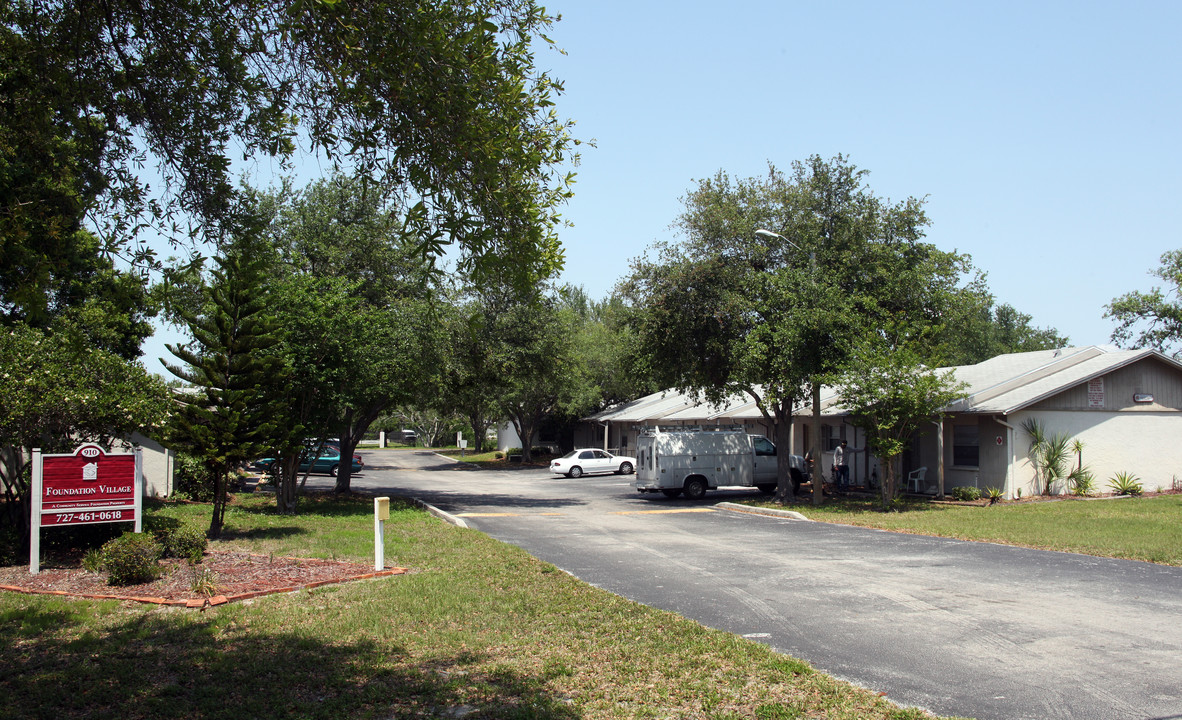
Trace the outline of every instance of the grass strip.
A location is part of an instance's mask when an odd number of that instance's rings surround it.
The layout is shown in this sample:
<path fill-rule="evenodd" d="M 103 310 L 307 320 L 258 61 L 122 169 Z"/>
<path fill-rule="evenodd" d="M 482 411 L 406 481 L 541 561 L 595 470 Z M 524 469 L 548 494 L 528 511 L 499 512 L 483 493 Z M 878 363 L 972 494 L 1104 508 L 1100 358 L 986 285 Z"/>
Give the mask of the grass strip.
<path fill-rule="evenodd" d="M 762 645 L 631 601 L 588 585 L 514 547 L 441 522 L 408 503 L 396 502 L 386 532 L 386 561 L 413 569 L 408 575 L 308 590 L 194 612 L 117 603 L 0 593 L 0 632 L 6 652 L 0 679 L 0 718 L 32 717 L 73 718 L 388 718 L 443 717 L 582 719 L 612 718 L 911 719 L 931 717 L 918 710 L 898 708 L 869 691 L 852 687 Z M 216 543 L 219 549 L 364 561 L 372 557 L 372 500 L 367 497 L 304 497 L 298 517 L 276 515 L 265 495 L 240 496 L 226 514 L 227 538 Z M 208 506 L 154 502 L 148 510 L 201 528 L 208 520 Z"/>
<path fill-rule="evenodd" d="M 1162 495 L 1142 498 L 1102 499 L 1065 498 L 1055 501 L 1004 503 L 993 505 L 959 505 L 909 499 L 902 502 L 895 511 L 882 512 L 877 499 L 833 499 L 818 508 L 808 503 L 788 506 L 813 520 L 935 536 L 999 543 L 1107 557 L 1137 560 L 1182 567 L 1182 495 Z M 759 507 L 782 508 L 773 502 L 754 500 L 743 503 Z"/>

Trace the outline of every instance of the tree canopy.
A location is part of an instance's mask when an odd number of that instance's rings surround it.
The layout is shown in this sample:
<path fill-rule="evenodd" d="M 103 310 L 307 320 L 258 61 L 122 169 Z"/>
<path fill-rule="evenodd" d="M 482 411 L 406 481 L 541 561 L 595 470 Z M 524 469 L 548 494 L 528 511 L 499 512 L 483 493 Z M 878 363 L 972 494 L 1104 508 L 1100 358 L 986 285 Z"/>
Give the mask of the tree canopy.
<path fill-rule="evenodd" d="M 552 110 L 562 84 L 536 68 L 533 48 L 557 19 L 530 0 L 441 1 L 437 0 L 264 0 L 145 3 L 134 0 L 13 0 L 0 7 L 1 164 L 16 170 L 0 174 L 7 211 L 22 207 L 20 223 L 43 235 L 69 231 L 52 224 L 85 215 L 109 251 L 134 261 L 153 262 L 153 250 L 135 238 L 146 225 L 177 240 L 191 236 L 226 237 L 240 220 L 234 176 L 246 163 L 274 158 L 289 168 L 299 152 L 320 154 L 334 166 L 358 175 L 383 198 L 404 198 L 423 253 L 434 253 L 453 240 L 461 246 L 460 264 L 477 274 L 502 273 L 525 286 L 550 275 L 562 260 L 555 229 L 571 178 L 557 168 L 574 157 L 570 125 Z M 153 188 L 139 168 L 146 164 L 158 170 L 164 184 Z M 61 165 L 34 167 L 29 159 L 60 156 Z"/>
<path fill-rule="evenodd" d="M 109 447 L 113 438 L 129 438 L 132 432 L 150 433 L 162 427 L 170 411 L 170 398 L 164 383 L 137 364 L 106 350 L 94 347 L 82 335 L 62 330 L 49 332 L 19 324 L 0 330 L 0 485 L 6 500 L 7 522 L 29 524 L 28 469 L 31 449 L 39 447 L 46 452 L 66 452 L 83 442 L 94 442 Z"/>
<path fill-rule="evenodd" d="M 1112 334 L 1113 341 L 1122 346 L 1148 347 L 1177 355 L 1178 349 L 1182 344 L 1182 302 L 1178 300 L 1182 287 L 1182 249 L 1164 253 L 1160 259 L 1160 266 L 1150 273 L 1167 283 L 1165 289 L 1156 286 L 1147 292 L 1134 291 L 1114 299 L 1106 308 L 1105 317 L 1113 319 L 1118 325 Z"/>
<path fill-rule="evenodd" d="M 1053 328 L 1040 328 L 1033 325 L 1033 317 L 1006 303 L 997 305 L 982 276 L 975 279 L 957 291 L 957 299 L 949 308 L 935 336 L 929 353 L 925 354 L 925 361 L 932 365 L 946 366 L 975 364 L 1003 354 L 1062 348 L 1070 345 L 1070 339 Z"/>

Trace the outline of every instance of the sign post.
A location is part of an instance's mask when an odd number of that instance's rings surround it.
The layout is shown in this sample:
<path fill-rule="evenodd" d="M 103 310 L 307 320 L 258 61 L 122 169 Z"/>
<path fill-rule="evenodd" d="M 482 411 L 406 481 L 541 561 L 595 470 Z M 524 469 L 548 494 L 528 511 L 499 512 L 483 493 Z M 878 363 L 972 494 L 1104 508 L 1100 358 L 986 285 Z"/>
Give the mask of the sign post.
<path fill-rule="evenodd" d="M 43 455 L 38 448 L 32 452 L 32 506 L 30 552 L 30 574 L 39 573 L 40 535 L 42 527 L 120 522 L 134 522 L 134 532 L 142 531 L 142 499 L 143 493 L 142 450 L 137 447 L 133 453 L 107 453 L 97 444 L 83 444 L 72 453 Z"/>
<path fill-rule="evenodd" d="M 375 571 L 382 571 L 384 568 L 384 533 L 385 521 L 389 519 L 390 513 L 390 501 L 389 497 L 379 497 L 374 499 L 374 521 L 375 543 Z"/>

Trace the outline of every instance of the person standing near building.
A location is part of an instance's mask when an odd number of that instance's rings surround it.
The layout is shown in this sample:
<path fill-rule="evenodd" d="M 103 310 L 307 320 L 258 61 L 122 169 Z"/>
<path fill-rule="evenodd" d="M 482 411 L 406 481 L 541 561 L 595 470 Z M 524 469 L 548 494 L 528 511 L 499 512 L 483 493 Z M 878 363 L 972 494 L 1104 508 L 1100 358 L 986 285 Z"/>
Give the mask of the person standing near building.
<path fill-rule="evenodd" d="M 850 486 L 849 479 L 849 455 L 857 451 L 848 447 L 847 441 L 843 440 L 834 451 L 835 480 L 835 484 L 838 490 L 843 491 L 848 490 Z"/>

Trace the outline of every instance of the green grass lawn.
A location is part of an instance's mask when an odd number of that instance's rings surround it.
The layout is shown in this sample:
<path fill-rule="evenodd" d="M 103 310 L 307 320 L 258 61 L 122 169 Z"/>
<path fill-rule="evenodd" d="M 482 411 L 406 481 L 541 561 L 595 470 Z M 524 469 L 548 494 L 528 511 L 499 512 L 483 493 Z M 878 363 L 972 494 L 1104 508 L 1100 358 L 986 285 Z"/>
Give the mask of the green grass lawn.
<path fill-rule="evenodd" d="M 444 523 L 408 504 L 396 503 L 386 531 L 386 562 L 411 568 L 410 574 L 324 587 L 196 611 L 102 601 L 0 593 L 0 641 L 5 649 L 0 679 L 0 718 L 334 718 L 460 717 L 569 719 L 590 718 L 873 718 L 903 719 L 929 717 L 917 710 L 897 708 L 870 691 L 854 688 L 762 645 L 634 602 L 588 585 L 514 547 Z M 303 497 L 298 517 L 276 516 L 270 497 L 242 494 L 226 515 L 226 537 L 210 549 L 247 549 L 262 553 L 369 561 L 373 558 L 371 498 Z M 202 528 L 209 523 L 209 507 L 197 504 L 152 503 L 147 511 Z"/>
<path fill-rule="evenodd" d="M 532 454 L 530 463 L 510 462 L 505 456 L 504 452 L 495 450 L 477 454 L 469 450 L 462 454 L 459 449 L 437 449 L 439 454 L 478 466 L 484 469 L 508 469 L 520 467 L 548 467 L 554 456 L 536 451 Z"/>
<path fill-rule="evenodd" d="M 985 541 L 1182 566 L 1182 494 L 1139 498 L 1111 499 L 1066 499 L 1050 502 L 1001 503 L 993 506 L 957 505 L 915 500 L 905 501 L 898 512 L 880 512 L 878 499 L 828 499 L 819 509 L 807 503 L 790 506 L 812 520 L 864 526 L 888 530 L 980 541 Z M 782 507 L 770 502 L 754 501 L 746 504 L 765 507 Z"/>

